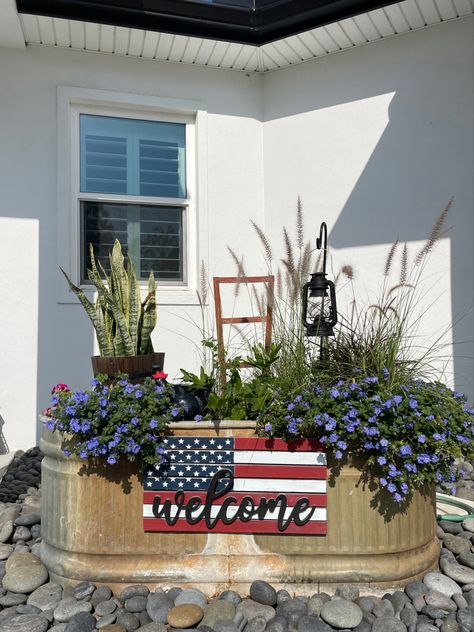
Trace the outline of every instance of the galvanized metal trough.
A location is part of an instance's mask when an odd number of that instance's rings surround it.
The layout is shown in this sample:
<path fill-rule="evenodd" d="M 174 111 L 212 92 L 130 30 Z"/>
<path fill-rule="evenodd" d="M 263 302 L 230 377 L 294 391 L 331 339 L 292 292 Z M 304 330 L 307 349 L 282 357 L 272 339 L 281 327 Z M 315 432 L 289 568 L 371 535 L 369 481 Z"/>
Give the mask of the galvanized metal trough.
<path fill-rule="evenodd" d="M 439 548 L 436 538 L 434 490 L 415 493 L 409 506 L 402 513 L 394 506 L 390 518 L 373 508 L 374 487 L 360 484 L 360 463 L 346 463 L 328 489 L 328 532 L 325 536 L 157 533 L 143 531 L 143 491 L 136 466 L 128 462 L 119 465 L 121 471 L 111 477 L 111 467 L 103 465 L 88 471 L 83 461 L 65 457 L 61 450 L 61 436 L 44 428 L 40 446 L 44 454 L 42 477 L 42 533 L 41 558 L 50 571 L 51 579 L 65 585 L 87 580 L 99 584 L 107 584 L 118 592 L 126 585 L 141 583 L 150 586 L 194 586 L 211 595 L 230 587 L 246 595 L 253 579 L 265 579 L 277 587 L 308 594 L 331 589 L 342 583 L 352 583 L 369 588 L 386 588 L 404 585 L 437 567 Z M 255 436 L 255 423 L 243 421 L 179 422 L 172 426 L 175 436 Z M 129 488 L 124 489 L 123 479 L 129 477 Z"/>

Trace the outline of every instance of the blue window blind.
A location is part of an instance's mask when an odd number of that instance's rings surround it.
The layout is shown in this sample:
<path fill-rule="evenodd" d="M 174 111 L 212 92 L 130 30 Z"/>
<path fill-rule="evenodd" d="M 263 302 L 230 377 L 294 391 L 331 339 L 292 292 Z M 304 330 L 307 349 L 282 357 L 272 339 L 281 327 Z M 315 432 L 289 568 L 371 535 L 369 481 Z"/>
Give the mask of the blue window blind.
<path fill-rule="evenodd" d="M 138 196 L 186 198 L 185 131 L 185 124 L 80 114 L 80 191 L 90 193 L 106 193 Z"/>

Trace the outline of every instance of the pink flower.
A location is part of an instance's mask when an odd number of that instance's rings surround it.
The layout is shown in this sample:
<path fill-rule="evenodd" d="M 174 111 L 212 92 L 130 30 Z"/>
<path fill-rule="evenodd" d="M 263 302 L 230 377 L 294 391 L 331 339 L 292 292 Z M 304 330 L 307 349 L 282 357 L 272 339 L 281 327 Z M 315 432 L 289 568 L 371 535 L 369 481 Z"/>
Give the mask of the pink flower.
<path fill-rule="evenodd" d="M 53 387 L 51 394 L 53 394 L 57 392 L 61 392 L 70 391 L 70 389 L 67 384 L 61 383 L 60 383 Z"/>
<path fill-rule="evenodd" d="M 156 371 L 152 376 L 153 379 L 166 379 L 168 376 L 168 374 L 167 374 L 162 371 Z"/>

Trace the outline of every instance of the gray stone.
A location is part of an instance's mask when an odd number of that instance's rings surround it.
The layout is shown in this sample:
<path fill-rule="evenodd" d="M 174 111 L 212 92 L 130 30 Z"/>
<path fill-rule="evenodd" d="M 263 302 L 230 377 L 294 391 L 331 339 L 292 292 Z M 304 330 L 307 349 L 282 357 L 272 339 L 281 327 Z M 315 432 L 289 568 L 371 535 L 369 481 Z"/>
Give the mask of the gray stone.
<path fill-rule="evenodd" d="M 457 608 L 456 603 L 451 599 L 444 594 L 438 591 L 429 591 L 424 597 L 425 601 L 428 606 L 432 606 L 439 609 L 446 611 L 446 613 L 450 612 L 454 612 Z"/>
<path fill-rule="evenodd" d="M 468 500 L 470 501 L 474 501 L 474 489 L 466 488 L 458 488 L 456 494 L 456 496 L 462 499 Z"/>
<path fill-rule="evenodd" d="M 266 629 L 267 623 L 265 618 L 261 616 L 254 618 L 249 622 L 245 628 L 245 632 L 262 632 Z"/>
<path fill-rule="evenodd" d="M 406 632 L 407 629 L 404 623 L 400 620 L 394 617 L 378 617 L 375 621 L 372 627 L 372 632 Z"/>
<path fill-rule="evenodd" d="M 424 597 L 424 596 L 419 595 L 421 596 L 419 596 L 412 600 L 412 603 L 415 608 L 417 612 L 421 612 L 421 611 L 426 604 Z"/>
<path fill-rule="evenodd" d="M 223 599 L 218 599 L 206 605 L 203 608 L 204 615 L 200 625 L 214 628 L 214 624 L 221 619 L 233 619 L 236 613 L 236 605 L 230 601 Z"/>
<path fill-rule="evenodd" d="M 29 529 L 25 526 L 19 526 L 15 528 L 12 538 L 13 543 L 21 541 L 24 542 L 28 541 L 31 537 L 31 534 Z"/>
<path fill-rule="evenodd" d="M 287 632 L 288 628 L 288 622 L 283 616 L 277 615 L 266 625 L 266 632 Z"/>
<path fill-rule="evenodd" d="M 311 596 L 307 603 L 307 611 L 308 615 L 319 616 L 323 605 L 325 601 L 320 595 L 316 594 Z"/>
<path fill-rule="evenodd" d="M 53 626 L 53 627 L 48 630 L 48 632 L 64 632 L 66 628 L 67 624 L 68 623 L 60 623 Z"/>
<path fill-rule="evenodd" d="M 187 588 L 182 591 L 175 599 L 175 605 L 192 604 L 199 605 L 202 609 L 207 603 L 207 598 L 202 591 L 194 588 Z"/>
<path fill-rule="evenodd" d="M 467 518 L 463 520 L 462 525 L 464 530 L 474 533 L 474 517 L 470 517 L 472 518 Z"/>
<path fill-rule="evenodd" d="M 96 628 L 99 629 L 112 624 L 116 621 L 117 616 L 115 612 L 110 614 L 109 614 L 99 618 L 96 623 Z"/>
<path fill-rule="evenodd" d="M 339 629 L 346 628 L 352 629 L 361 623 L 363 616 L 362 610 L 356 603 L 342 599 L 326 602 L 321 609 L 321 618 L 331 626 Z"/>
<path fill-rule="evenodd" d="M 274 617 L 276 613 L 274 608 L 270 606 L 258 603 L 250 599 L 243 599 L 237 606 L 237 612 L 240 612 L 243 616 L 248 621 L 258 616 L 263 616 L 266 620 L 268 622 Z M 277 608 L 281 608 L 284 604 L 283 604 Z"/>
<path fill-rule="evenodd" d="M 68 597 L 61 600 L 56 606 L 54 610 L 54 617 L 57 622 L 69 622 L 73 616 L 81 612 L 90 612 L 92 608 L 91 603 L 83 600 L 79 601 L 72 597 Z"/>
<path fill-rule="evenodd" d="M 419 581 L 413 581 L 406 585 L 405 590 L 406 593 L 411 600 L 415 599 L 416 597 L 421 596 L 425 594 L 429 588 L 425 581 L 426 575 L 423 582 Z"/>
<path fill-rule="evenodd" d="M 470 552 L 462 552 L 458 557 L 458 562 L 463 565 L 470 567 L 472 569 L 474 569 L 474 553 Z"/>
<path fill-rule="evenodd" d="M 97 619 L 97 624 L 96 622 L 95 627 L 99 630 L 107 625 L 112 625 L 110 624 L 115 623 L 115 619 L 117 618 L 117 612 L 113 612 Z"/>
<path fill-rule="evenodd" d="M 440 609 L 433 606 L 427 605 L 425 605 L 422 610 L 422 613 L 429 617 L 429 619 L 434 620 L 432 621 L 439 619 L 443 620 L 446 616 L 446 612 L 441 610 Z"/>
<path fill-rule="evenodd" d="M 116 624 L 119 624 L 123 626 L 127 632 L 132 632 L 140 627 L 140 623 L 138 618 L 136 615 L 125 610 L 117 610 Z"/>
<path fill-rule="evenodd" d="M 462 538 L 450 534 L 446 534 L 444 540 L 443 538 L 443 543 L 446 548 L 455 554 L 459 554 L 463 552 L 469 552 L 470 548 L 469 542 Z"/>
<path fill-rule="evenodd" d="M 98 603 L 95 607 L 95 614 L 100 617 L 103 617 L 110 614 L 114 613 L 117 608 L 117 605 L 115 601 L 111 599 Z"/>
<path fill-rule="evenodd" d="M 262 604 L 267 605 L 274 606 L 277 602 L 277 594 L 275 589 L 267 582 L 260 580 L 256 580 L 251 583 L 250 589 L 250 597 L 255 601 Z"/>
<path fill-rule="evenodd" d="M 150 593 L 148 587 L 143 585 L 133 585 L 127 587 L 122 591 L 120 595 L 120 599 L 125 603 L 129 599 L 136 597 L 147 597 Z"/>
<path fill-rule="evenodd" d="M 460 584 L 464 584 L 471 583 L 474 578 L 474 573 L 473 569 L 463 566 L 459 564 L 447 563 L 441 565 L 441 561 L 440 564 L 445 575 Z"/>
<path fill-rule="evenodd" d="M 458 535 L 463 529 L 462 525 L 457 522 L 446 520 L 439 520 L 438 524 L 444 532 L 449 534 Z"/>
<path fill-rule="evenodd" d="M 143 596 L 138 596 L 138 595 L 127 599 L 124 604 L 127 611 L 135 613 L 140 612 L 146 610 L 147 604 L 147 597 Z M 187 627 L 185 626 L 179 626 L 182 627 Z"/>
<path fill-rule="evenodd" d="M 28 604 L 21 604 L 16 607 L 16 612 L 19 614 L 41 614 L 42 611 L 38 608 L 32 605 Z"/>
<path fill-rule="evenodd" d="M 360 624 L 353 629 L 354 631 L 355 632 L 371 632 L 371 628 L 372 628 L 371 624 L 370 624 L 363 620 Z"/>
<path fill-rule="evenodd" d="M 215 632 L 237 632 L 237 627 L 236 623 L 232 620 L 229 620 L 223 619 L 218 621 L 217 621 L 214 628 Z"/>
<path fill-rule="evenodd" d="M 0 544 L 0 560 L 5 560 L 10 556 L 13 551 L 13 546 L 10 544 L 9 544 L 4 543 Z"/>
<path fill-rule="evenodd" d="M 164 624 L 168 623 L 168 613 L 171 608 L 174 607 L 174 603 L 167 594 L 159 593 L 150 593 L 147 598 L 146 610 L 153 622 Z"/>
<path fill-rule="evenodd" d="M 14 524 L 17 526 L 21 526 L 30 527 L 41 522 L 41 515 L 37 513 L 31 512 L 33 513 L 22 513 L 15 519 Z"/>
<path fill-rule="evenodd" d="M 5 607 L 15 606 L 26 603 L 27 599 L 27 595 L 9 592 L 8 592 L 0 598 L 0 606 Z"/>
<path fill-rule="evenodd" d="M 44 616 L 36 614 L 20 614 L 8 619 L 7 621 L 3 623 L 1 628 L 2 632 L 45 632 L 49 627 L 49 621 Z"/>
<path fill-rule="evenodd" d="M 450 597 L 455 593 L 461 593 L 462 591 L 459 585 L 451 579 L 447 577 L 441 573 L 437 572 L 430 572 L 423 578 L 423 582 L 429 590 L 433 590 L 438 591 Z"/>
<path fill-rule="evenodd" d="M 364 612 L 371 613 L 376 603 L 376 602 L 373 597 L 367 596 L 362 596 L 364 597 L 359 597 L 356 602 Z"/>
<path fill-rule="evenodd" d="M 276 613 L 284 617 L 288 620 L 290 624 L 296 624 L 298 620 L 307 614 L 307 604 L 297 599 L 290 599 L 278 605 L 276 609 Z"/>
<path fill-rule="evenodd" d="M 297 628 L 298 632 L 331 632 L 332 628 L 319 617 L 310 615 L 308 616 L 303 616 L 298 622 Z"/>
<path fill-rule="evenodd" d="M 152 621 L 148 614 L 145 609 L 145 611 L 141 611 L 137 616 L 138 616 L 140 622 L 140 626 L 142 626 L 152 622 Z"/>
<path fill-rule="evenodd" d="M 399 614 L 407 602 L 409 604 L 409 599 L 407 595 L 401 590 L 396 590 L 393 594 L 388 596 L 387 598 L 393 605 L 395 617 Z"/>
<path fill-rule="evenodd" d="M 0 527 L 0 543 L 4 543 L 8 541 L 12 535 L 14 530 L 13 520 L 6 520 Z"/>
<path fill-rule="evenodd" d="M 468 607 L 468 605 L 470 605 L 464 595 L 460 594 L 453 594 L 452 599 L 458 608 L 461 609 Z"/>
<path fill-rule="evenodd" d="M 446 619 L 442 624 L 440 628 L 441 632 L 459 632 L 459 624 L 456 620 L 450 619 Z"/>
<path fill-rule="evenodd" d="M 411 603 L 406 603 L 404 607 L 400 613 L 400 620 L 408 627 L 412 625 L 416 625 L 418 615 L 416 610 Z"/>
<path fill-rule="evenodd" d="M 438 628 L 435 626 L 427 622 L 423 622 L 425 623 L 419 623 L 416 628 L 417 632 L 438 632 Z"/>
<path fill-rule="evenodd" d="M 30 553 L 30 548 L 23 541 L 19 541 L 15 543 L 14 552 L 16 553 Z"/>
<path fill-rule="evenodd" d="M 231 590 L 227 590 L 222 592 L 218 598 L 219 600 L 223 600 L 227 601 L 231 603 L 235 606 L 237 606 L 242 600 L 241 596 L 235 591 Z"/>
<path fill-rule="evenodd" d="M 376 618 L 372 613 L 364 612 L 363 613 L 363 621 L 372 625 L 376 619 Z"/>
<path fill-rule="evenodd" d="M 183 589 L 179 587 L 171 587 L 166 593 L 166 594 L 173 602 L 174 603 L 177 596 L 181 593 Z M 156 592 L 159 590 L 157 589 L 154 591 Z"/>
<path fill-rule="evenodd" d="M 167 627 L 162 624 L 155 622 L 151 622 L 139 628 L 139 632 L 167 632 Z"/>
<path fill-rule="evenodd" d="M 107 586 L 98 586 L 94 592 L 91 597 L 91 602 L 94 607 L 98 604 L 102 602 L 110 600 L 112 596 L 112 590 Z"/>
<path fill-rule="evenodd" d="M 79 600 L 83 600 L 91 597 L 95 590 L 96 590 L 96 586 L 90 582 L 84 581 L 76 585 L 73 590 L 74 597 Z"/>
<path fill-rule="evenodd" d="M 395 615 L 393 604 L 387 599 L 382 599 L 380 602 L 376 603 L 372 610 L 372 614 L 376 617 L 394 617 Z"/>
<path fill-rule="evenodd" d="M 474 606 L 468 606 L 466 609 L 458 610 L 457 615 L 457 621 L 463 626 L 469 630 L 473 630 L 474 618 Z"/>
<path fill-rule="evenodd" d="M 63 591 L 61 586 L 59 584 L 51 582 L 44 584 L 31 593 L 26 602 L 39 608 L 43 611 L 47 610 L 54 609 L 61 599 Z"/>
<path fill-rule="evenodd" d="M 46 568 L 36 556 L 29 553 L 15 553 L 7 560 L 6 567 L 6 573 L 3 579 L 3 587 L 11 592 L 28 594 L 32 592 L 47 581 L 48 577 L 48 572 Z"/>
<path fill-rule="evenodd" d="M 33 539 L 37 539 L 41 537 L 41 525 L 39 524 L 35 524 L 30 527 L 31 536 Z"/>
<path fill-rule="evenodd" d="M 292 598 L 290 594 L 287 590 L 283 589 L 277 591 L 277 602 L 278 606 L 279 604 Z"/>
<path fill-rule="evenodd" d="M 80 612 L 73 616 L 67 624 L 65 628 L 65 632 L 93 632 L 96 628 L 96 620 L 90 613 L 84 612 Z"/>
<path fill-rule="evenodd" d="M 350 584 L 343 584 L 336 587 L 335 595 L 345 599 L 353 601 L 359 598 L 360 593 L 359 589 L 355 586 Z"/>
<path fill-rule="evenodd" d="M 474 583 L 470 584 L 465 584 L 462 589 L 463 593 L 465 597 L 468 601 L 469 605 L 474 605 L 474 604 L 470 603 L 468 597 L 469 596 L 465 594 L 468 593 L 472 596 L 474 596 Z"/>

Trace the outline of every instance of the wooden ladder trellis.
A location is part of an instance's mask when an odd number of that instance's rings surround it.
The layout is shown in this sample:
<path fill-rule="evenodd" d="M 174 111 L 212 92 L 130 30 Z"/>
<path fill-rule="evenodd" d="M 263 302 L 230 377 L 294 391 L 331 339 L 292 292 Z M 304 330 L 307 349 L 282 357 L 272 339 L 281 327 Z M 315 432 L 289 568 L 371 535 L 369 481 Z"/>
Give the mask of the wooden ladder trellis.
<path fill-rule="evenodd" d="M 274 275 L 269 276 L 221 277 L 213 277 L 213 284 L 217 335 L 218 347 L 218 355 L 220 382 L 223 386 L 226 382 L 226 370 L 225 351 L 223 329 L 223 325 L 254 323 L 265 323 L 264 344 L 265 349 L 268 351 L 271 344 L 272 322 L 272 300 L 267 300 L 266 314 L 257 316 L 223 317 L 220 285 L 225 284 L 240 284 L 245 285 L 259 283 L 267 284 L 267 296 L 273 297 L 274 293 Z M 249 366 L 242 362 L 240 366 L 244 367 Z"/>

